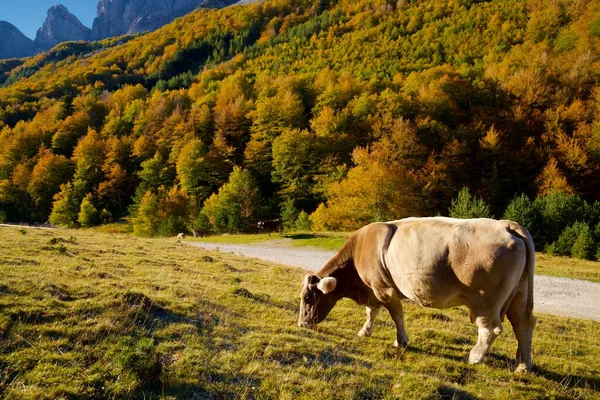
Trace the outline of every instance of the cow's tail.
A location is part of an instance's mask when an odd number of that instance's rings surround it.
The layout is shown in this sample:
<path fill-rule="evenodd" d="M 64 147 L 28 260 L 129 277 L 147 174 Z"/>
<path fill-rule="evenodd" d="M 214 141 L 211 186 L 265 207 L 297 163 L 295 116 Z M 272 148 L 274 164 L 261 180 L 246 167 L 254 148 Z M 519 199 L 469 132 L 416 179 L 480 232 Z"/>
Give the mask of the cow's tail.
<path fill-rule="evenodd" d="M 526 315 L 529 319 L 531 326 L 534 326 L 536 321 L 533 315 L 534 291 L 534 279 L 535 257 L 535 245 L 532 237 L 528 230 L 518 224 L 511 221 L 505 221 L 509 223 L 508 229 L 514 235 L 522 239 L 526 247 L 526 264 L 521 281 L 526 277 L 527 281 Z M 519 287 L 522 286 L 520 282 Z"/>

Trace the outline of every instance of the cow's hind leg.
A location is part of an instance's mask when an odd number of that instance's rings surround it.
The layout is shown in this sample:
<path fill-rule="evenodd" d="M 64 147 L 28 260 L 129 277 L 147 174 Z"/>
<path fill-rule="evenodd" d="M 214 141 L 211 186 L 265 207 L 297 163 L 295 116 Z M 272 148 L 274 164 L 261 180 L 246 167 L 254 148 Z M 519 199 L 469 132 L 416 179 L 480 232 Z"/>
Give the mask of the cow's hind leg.
<path fill-rule="evenodd" d="M 518 293 L 511 303 L 507 311 L 507 316 L 513 328 L 514 333 L 518 342 L 517 355 L 516 353 L 517 367 L 516 372 L 526 371 L 530 369 L 532 365 L 532 339 L 535 320 L 532 315 L 528 315 L 526 304 L 526 294 Z"/>
<path fill-rule="evenodd" d="M 362 328 L 358 333 L 358 336 L 363 337 L 365 336 L 368 337 L 372 334 L 372 329 L 373 323 L 378 314 L 380 310 L 380 305 L 376 306 L 367 306 L 366 309 L 367 320 Z"/>
<path fill-rule="evenodd" d="M 468 363 L 473 364 L 480 363 L 484 358 L 493 342 L 500 333 L 502 333 L 502 327 L 499 316 L 492 316 L 494 317 L 482 316 L 476 316 L 476 323 L 478 327 L 478 338 L 477 342 L 470 352 L 468 358 Z"/>
<path fill-rule="evenodd" d="M 396 338 L 394 345 L 396 347 L 400 347 L 404 348 L 407 347 L 408 341 L 408 337 L 405 329 L 403 308 L 402 306 L 401 299 L 395 297 L 384 305 L 389 312 L 396 326 L 397 331 Z"/>

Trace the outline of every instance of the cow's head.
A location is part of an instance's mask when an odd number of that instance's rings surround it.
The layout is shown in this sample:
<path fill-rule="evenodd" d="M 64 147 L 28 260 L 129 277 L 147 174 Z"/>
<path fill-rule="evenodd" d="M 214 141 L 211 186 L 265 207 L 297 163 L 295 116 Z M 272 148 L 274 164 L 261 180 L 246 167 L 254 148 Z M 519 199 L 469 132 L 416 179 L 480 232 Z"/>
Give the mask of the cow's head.
<path fill-rule="evenodd" d="M 335 289 L 337 284 L 337 280 L 331 277 L 321 278 L 315 275 L 307 275 L 304 277 L 302 289 L 300 296 L 300 308 L 298 325 L 301 327 L 313 328 L 326 317 L 339 298 L 332 293 Z"/>
<path fill-rule="evenodd" d="M 257 225 L 258 228 L 260 229 L 264 229 L 264 221 L 259 221 Z"/>

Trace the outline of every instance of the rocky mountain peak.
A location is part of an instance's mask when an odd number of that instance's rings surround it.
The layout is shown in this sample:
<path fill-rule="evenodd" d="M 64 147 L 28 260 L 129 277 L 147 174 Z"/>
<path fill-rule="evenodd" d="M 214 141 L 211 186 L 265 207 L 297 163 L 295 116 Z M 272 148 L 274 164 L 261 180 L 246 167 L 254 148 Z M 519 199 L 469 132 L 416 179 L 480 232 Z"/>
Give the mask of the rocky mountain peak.
<path fill-rule="evenodd" d="M 57 44 L 65 41 L 84 40 L 89 40 L 91 36 L 91 30 L 83 25 L 76 16 L 70 13 L 68 9 L 63 5 L 57 5 L 52 7 L 48 10 L 47 17 L 42 26 L 37 32 L 35 43 L 36 48 L 36 52 L 43 51 L 51 48 Z"/>
<path fill-rule="evenodd" d="M 221 8 L 235 3 L 239 0 L 113 0 L 99 0 L 97 8 L 97 16 L 93 23 L 92 34 L 92 39 L 97 40 L 109 37 L 154 30 L 200 7 L 213 8 Z"/>

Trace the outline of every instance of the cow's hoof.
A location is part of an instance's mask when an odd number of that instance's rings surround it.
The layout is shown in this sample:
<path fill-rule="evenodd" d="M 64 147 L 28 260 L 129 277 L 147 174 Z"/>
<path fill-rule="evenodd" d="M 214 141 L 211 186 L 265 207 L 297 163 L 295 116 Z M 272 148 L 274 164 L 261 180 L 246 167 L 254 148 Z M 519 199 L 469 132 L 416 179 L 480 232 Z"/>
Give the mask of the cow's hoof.
<path fill-rule="evenodd" d="M 357 334 L 358 337 L 370 337 L 370 335 L 371 335 L 369 331 L 365 329 L 361 329 Z"/>
<path fill-rule="evenodd" d="M 398 340 L 396 340 L 393 345 L 395 347 L 404 349 L 407 348 L 408 344 L 408 342 L 406 340 L 399 343 Z"/>
<path fill-rule="evenodd" d="M 482 362 L 484 358 L 484 355 L 482 355 L 475 353 L 471 352 L 465 357 L 465 361 L 469 363 L 470 364 L 477 364 Z"/>
<path fill-rule="evenodd" d="M 519 363 L 516 368 L 514 372 L 520 374 L 522 374 L 530 372 L 531 369 L 532 368 L 525 363 Z"/>

